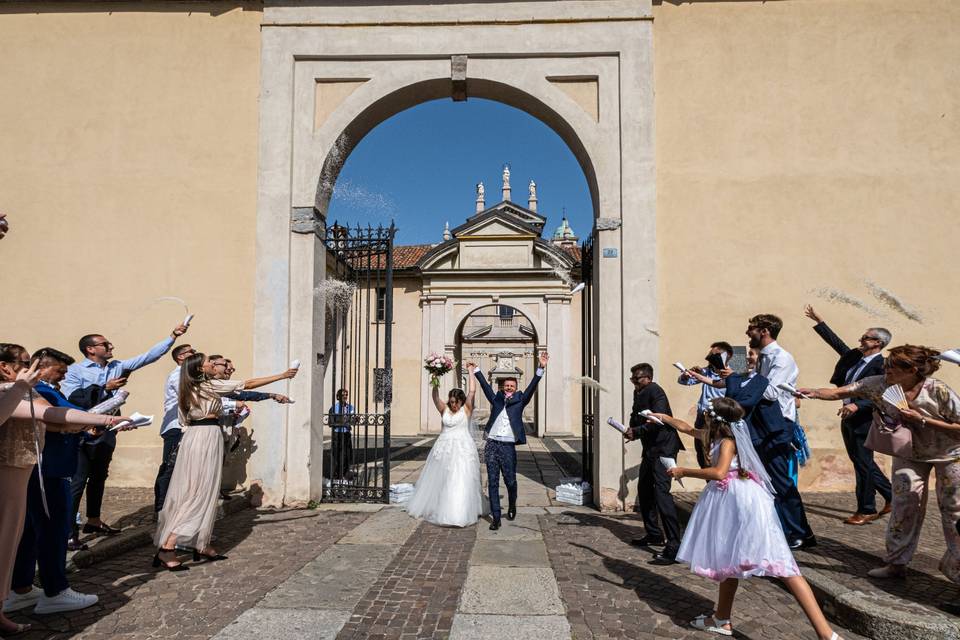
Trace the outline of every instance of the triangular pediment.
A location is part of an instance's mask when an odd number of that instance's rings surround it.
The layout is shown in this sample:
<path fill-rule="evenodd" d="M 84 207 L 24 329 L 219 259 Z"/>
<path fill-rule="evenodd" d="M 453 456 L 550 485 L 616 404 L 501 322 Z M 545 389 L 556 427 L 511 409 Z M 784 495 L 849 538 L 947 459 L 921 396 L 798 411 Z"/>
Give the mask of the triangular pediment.
<path fill-rule="evenodd" d="M 510 237 L 524 238 L 539 237 L 541 230 L 510 212 L 496 209 L 492 209 L 471 218 L 464 224 L 451 231 L 452 235 L 457 238 L 463 238 L 483 236 Z"/>

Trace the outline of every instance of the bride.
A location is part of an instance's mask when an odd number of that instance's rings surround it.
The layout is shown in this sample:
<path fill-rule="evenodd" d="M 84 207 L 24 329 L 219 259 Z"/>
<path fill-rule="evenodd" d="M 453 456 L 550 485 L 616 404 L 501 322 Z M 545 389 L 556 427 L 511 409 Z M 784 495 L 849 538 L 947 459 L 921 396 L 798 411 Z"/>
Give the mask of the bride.
<path fill-rule="evenodd" d="M 474 374 L 475 365 L 468 364 L 468 394 L 461 389 L 451 389 L 446 404 L 441 400 L 437 385 L 432 388 L 433 402 L 442 416 L 442 430 L 431 450 L 412 495 L 407 504 L 407 510 L 410 515 L 440 525 L 464 527 L 473 524 L 488 511 L 486 501 L 482 491 L 479 458 L 476 444 L 470 430 L 470 419 L 473 408 L 476 385 Z"/>

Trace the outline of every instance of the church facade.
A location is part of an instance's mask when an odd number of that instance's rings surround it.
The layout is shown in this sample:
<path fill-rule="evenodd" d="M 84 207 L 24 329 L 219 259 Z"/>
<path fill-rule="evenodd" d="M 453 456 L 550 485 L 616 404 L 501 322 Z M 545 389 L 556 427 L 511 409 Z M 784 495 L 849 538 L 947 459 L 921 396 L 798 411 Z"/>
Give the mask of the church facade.
<path fill-rule="evenodd" d="M 525 414 L 531 433 L 538 435 L 581 435 L 580 388 L 573 382 L 581 373 L 581 309 L 578 295 L 570 293 L 580 281 L 580 249 L 565 217 L 557 230 L 543 238 L 547 218 L 537 211 L 536 184 L 530 181 L 526 207 L 512 201 L 509 168 L 505 169 L 498 203 L 486 206 L 484 184 L 478 184 L 474 211 L 457 227 L 444 230 L 443 241 L 433 245 L 397 246 L 394 276 L 394 325 L 406 338 L 394 342 L 393 433 L 403 435 L 438 433 L 441 422 L 430 398 L 430 386 L 422 364 L 429 353 L 445 354 L 459 363 L 456 371 L 443 381 L 442 392 L 454 386 L 466 389 L 466 362 L 477 363 L 494 386 L 502 377 L 516 377 L 522 389 L 536 370 L 536 355 L 541 349 L 550 352 L 549 373 L 541 383 L 536 400 Z M 482 419 L 488 412 L 485 399 L 479 398 L 476 415 Z"/>

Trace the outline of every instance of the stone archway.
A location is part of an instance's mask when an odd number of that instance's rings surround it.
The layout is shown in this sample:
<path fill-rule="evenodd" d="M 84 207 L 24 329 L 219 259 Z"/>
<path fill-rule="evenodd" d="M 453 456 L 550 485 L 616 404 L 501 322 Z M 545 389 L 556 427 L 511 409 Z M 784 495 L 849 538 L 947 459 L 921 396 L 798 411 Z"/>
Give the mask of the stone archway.
<path fill-rule="evenodd" d="M 434 98 L 486 97 L 523 109 L 551 127 L 564 139 L 582 166 L 592 194 L 598 260 L 594 270 L 596 329 L 593 337 L 600 379 L 610 391 L 599 397 L 600 415 L 623 415 L 627 410 L 626 359 L 656 358 L 656 335 L 634 328 L 656 325 L 652 29 L 650 2 L 636 0 L 468 3 L 459 1 L 357 4 L 331 1 L 315 5 L 266 6 L 263 17 L 257 235 L 257 299 L 255 303 L 255 367 L 262 372 L 283 367 L 292 356 L 311 363 L 290 386 L 299 403 L 262 412 L 277 436 L 261 439 L 251 461 L 251 478 L 261 483 L 267 503 L 304 501 L 320 495 L 322 435 L 319 424 L 325 401 L 320 395 L 323 360 L 323 313 L 311 292 L 324 273 L 322 247 L 312 230 L 320 228 L 335 178 L 349 152 L 370 129 L 399 111 Z M 626 454 L 616 434 L 598 430 L 595 445 L 595 500 L 605 508 L 621 507 L 620 482 Z"/>

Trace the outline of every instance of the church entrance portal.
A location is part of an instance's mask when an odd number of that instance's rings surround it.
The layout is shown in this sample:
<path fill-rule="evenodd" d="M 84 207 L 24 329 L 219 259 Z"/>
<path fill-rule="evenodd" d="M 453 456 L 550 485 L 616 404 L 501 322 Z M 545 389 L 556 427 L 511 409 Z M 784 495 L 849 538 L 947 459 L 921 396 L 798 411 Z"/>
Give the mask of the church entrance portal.
<path fill-rule="evenodd" d="M 630 361 L 657 355 L 656 321 L 652 29 L 651 2 L 640 0 L 469 3 L 454 1 L 365 4 L 331 2 L 264 7 L 262 33 L 254 359 L 256 370 L 278 370 L 295 357 L 307 364 L 290 386 L 297 403 L 261 411 L 274 432 L 259 441 L 251 459 L 250 478 L 260 483 L 267 504 L 306 502 L 323 496 L 323 416 L 333 399 L 325 396 L 327 367 L 324 309 L 314 291 L 325 278 L 325 214 L 339 170 L 355 145 L 376 125 L 404 109 L 432 99 L 482 97 L 516 106 L 541 120 L 561 136 L 580 163 L 590 189 L 595 215 L 592 309 L 602 309 L 592 322 L 593 371 L 608 391 L 595 396 L 594 417 L 621 416 L 629 409 L 627 377 Z M 592 435 L 594 503 L 609 509 L 622 508 L 628 497 L 620 488 L 624 468 L 640 453 L 626 448 L 612 430 L 597 428 Z"/>

